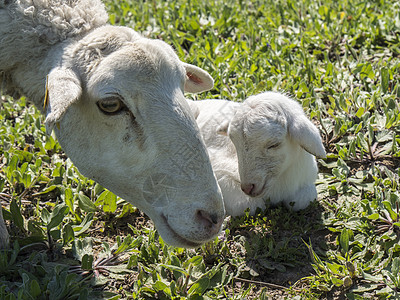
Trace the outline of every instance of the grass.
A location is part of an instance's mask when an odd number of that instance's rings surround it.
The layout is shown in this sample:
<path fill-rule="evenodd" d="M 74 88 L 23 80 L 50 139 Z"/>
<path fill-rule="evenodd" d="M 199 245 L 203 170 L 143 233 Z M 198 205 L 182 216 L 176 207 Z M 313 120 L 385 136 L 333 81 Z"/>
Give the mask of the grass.
<path fill-rule="evenodd" d="M 181 59 L 206 69 L 215 78 L 215 88 L 209 92 L 187 97 L 206 98 L 225 98 L 240 101 L 253 94 L 267 90 L 276 90 L 289 94 L 302 103 L 304 109 L 320 129 L 328 155 L 327 159 L 319 161 L 320 173 L 317 185 L 320 199 L 304 211 L 293 213 L 282 207 L 268 209 L 255 215 L 228 219 L 221 235 L 214 241 L 196 250 L 188 250 L 167 246 L 158 235 L 149 219 L 138 210 L 82 175 L 65 156 L 54 137 L 46 135 L 42 116 L 24 99 L 16 102 L 2 96 L 0 116 L 1 157 L 0 198 L 12 238 L 12 249 L 0 253 L 0 299 L 7 299 L 245 299 L 271 299 L 279 298 L 302 299 L 383 299 L 400 297 L 400 213 L 399 209 L 400 123 L 400 4 L 397 0 L 277 1 L 197 1 L 169 0 L 165 1 L 106 1 L 111 23 L 132 27 L 149 37 L 162 39 L 174 47 Z"/>

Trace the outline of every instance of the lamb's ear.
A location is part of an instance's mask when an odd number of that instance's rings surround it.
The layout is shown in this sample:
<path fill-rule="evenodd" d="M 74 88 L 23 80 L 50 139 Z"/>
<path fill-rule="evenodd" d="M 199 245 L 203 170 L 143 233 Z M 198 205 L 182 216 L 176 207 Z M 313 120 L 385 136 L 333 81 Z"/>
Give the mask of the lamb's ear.
<path fill-rule="evenodd" d="M 186 75 L 187 75 L 185 84 L 184 88 L 185 92 L 196 93 L 209 90 L 213 88 L 214 84 L 214 82 L 212 78 L 209 73 L 202 69 L 193 65 L 184 63 L 184 64 L 186 71 Z"/>
<path fill-rule="evenodd" d="M 82 90 L 79 78 L 71 69 L 57 68 L 51 71 L 47 77 L 45 101 L 44 105 L 46 110 L 46 118 L 45 122 L 46 126 L 46 131 L 50 134 L 55 124 L 59 122 L 71 104 L 79 100 L 82 93 Z"/>
<path fill-rule="evenodd" d="M 223 135 L 226 136 L 228 135 L 228 131 L 229 125 L 230 124 L 228 120 L 224 120 L 219 126 L 217 129 L 217 134 Z"/>
<path fill-rule="evenodd" d="M 295 141 L 303 148 L 308 152 L 318 157 L 322 158 L 326 158 L 326 153 L 318 130 L 314 124 L 304 115 L 296 115 L 290 120 L 288 120 L 288 129 L 290 137 Z"/>

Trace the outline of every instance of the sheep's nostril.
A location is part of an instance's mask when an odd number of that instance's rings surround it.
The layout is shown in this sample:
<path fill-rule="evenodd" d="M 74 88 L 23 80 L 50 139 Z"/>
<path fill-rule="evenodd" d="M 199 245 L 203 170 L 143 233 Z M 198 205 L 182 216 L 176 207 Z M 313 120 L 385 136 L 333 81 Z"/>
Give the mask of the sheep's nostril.
<path fill-rule="evenodd" d="M 211 214 L 203 210 L 198 210 L 197 212 L 197 216 L 198 220 L 208 227 L 212 227 L 219 224 L 220 222 L 220 220 L 217 214 Z"/>
<path fill-rule="evenodd" d="M 218 214 L 211 214 L 210 217 L 213 224 L 215 225 L 219 223 L 219 219 L 217 215 Z"/>
<path fill-rule="evenodd" d="M 250 195 L 251 195 L 255 187 L 255 185 L 253 184 L 242 184 L 241 187 L 242 190 L 245 194 Z"/>

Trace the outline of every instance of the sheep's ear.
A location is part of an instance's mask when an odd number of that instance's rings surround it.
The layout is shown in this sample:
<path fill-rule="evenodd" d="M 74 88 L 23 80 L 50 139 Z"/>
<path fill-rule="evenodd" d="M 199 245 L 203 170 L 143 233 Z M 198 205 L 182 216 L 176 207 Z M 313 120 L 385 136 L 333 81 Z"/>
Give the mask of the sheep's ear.
<path fill-rule="evenodd" d="M 44 107 L 46 110 L 46 118 L 45 122 L 46 126 L 46 131 L 50 134 L 55 124 L 56 124 L 60 121 L 70 105 L 78 100 L 82 94 L 82 90 L 79 78 L 71 69 L 57 68 L 51 71 L 47 77 L 45 98 L 44 103 Z"/>
<path fill-rule="evenodd" d="M 209 73 L 208 73 L 202 69 L 193 65 L 184 63 L 186 64 L 184 64 L 186 71 L 186 80 L 184 88 L 185 92 L 196 93 L 209 90 L 213 88 L 214 84 L 214 82 L 212 78 Z"/>
<path fill-rule="evenodd" d="M 290 137 L 295 141 L 303 148 L 308 152 L 318 157 L 322 158 L 326 158 L 326 153 L 318 130 L 314 124 L 304 115 L 295 115 L 292 120 L 288 122 L 288 129 Z"/>
<path fill-rule="evenodd" d="M 223 135 L 226 136 L 228 135 L 229 122 L 230 121 L 226 120 L 224 122 L 223 120 L 223 124 L 222 122 L 217 129 L 217 134 Z"/>

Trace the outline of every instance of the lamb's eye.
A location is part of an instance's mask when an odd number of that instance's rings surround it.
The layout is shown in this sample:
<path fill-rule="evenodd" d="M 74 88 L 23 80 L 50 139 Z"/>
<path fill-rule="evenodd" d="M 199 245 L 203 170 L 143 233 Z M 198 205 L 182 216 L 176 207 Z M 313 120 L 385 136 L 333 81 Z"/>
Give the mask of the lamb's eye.
<path fill-rule="evenodd" d="M 125 109 L 126 109 L 126 107 L 122 101 L 117 97 L 111 97 L 113 98 L 108 98 L 100 100 L 97 103 L 97 105 L 102 112 L 109 115 L 116 114 L 120 112 Z"/>

